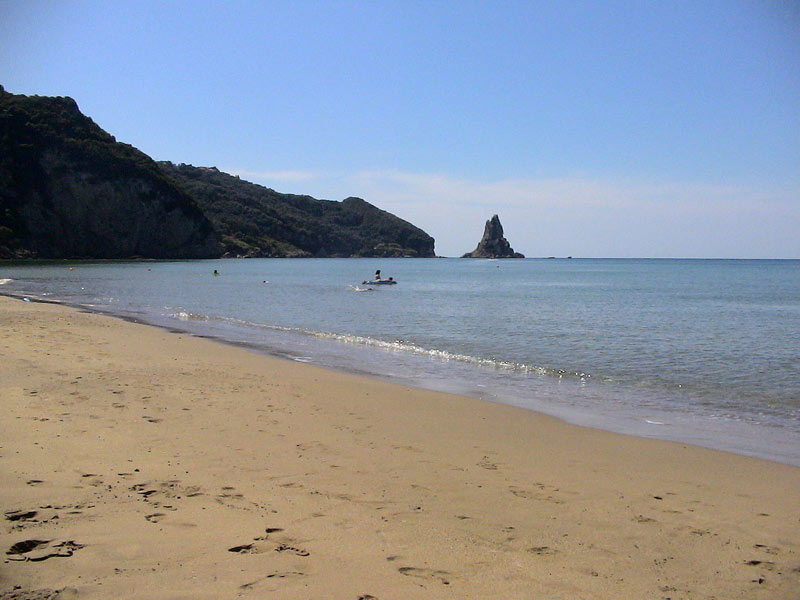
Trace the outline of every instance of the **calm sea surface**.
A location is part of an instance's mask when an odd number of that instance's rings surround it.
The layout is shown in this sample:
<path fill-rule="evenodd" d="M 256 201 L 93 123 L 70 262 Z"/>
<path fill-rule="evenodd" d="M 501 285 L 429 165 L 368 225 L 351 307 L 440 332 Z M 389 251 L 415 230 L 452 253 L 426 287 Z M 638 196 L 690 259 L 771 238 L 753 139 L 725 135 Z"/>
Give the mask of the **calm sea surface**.
<path fill-rule="evenodd" d="M 0 263 L 0 293 L 60 301 L 197 334 L 212 336 L 292 359 L 439 390 L 451 391 L 546 412 L 576 423 L 644 436 L 688 442 L 800 465 L 800 261 L 738 260 L 549 260 L 537 259 L 494 261 L 465 259 L 255 259 L 239 260 L 155 262 Z M 400 283 L 367 291 L 362 283 L 379 268 Z"/>

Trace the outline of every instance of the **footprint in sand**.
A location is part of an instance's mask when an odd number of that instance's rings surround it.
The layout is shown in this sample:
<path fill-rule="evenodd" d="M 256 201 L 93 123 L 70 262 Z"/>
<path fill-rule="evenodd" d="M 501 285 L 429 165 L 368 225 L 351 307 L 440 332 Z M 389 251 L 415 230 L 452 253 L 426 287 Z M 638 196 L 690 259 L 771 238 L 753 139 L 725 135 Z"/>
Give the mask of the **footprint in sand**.
<path fill-rule="evenodd" d="M 216 497 L 218 498 L 235 499 L 240 499 L 244 497 L 243 494 L 236 492 L 234 487 L 228 486 L 221 487 L 222 493 Z"/>
<path fill-rule="evenodd" d="M 654 523 L 658 522 L 655 519 L 641 515 L 637 515 L 633 520 L 639 523 Z"/>
<path fill-rule="evenodd" d="M 150 522 L 154 523 L 158 523 L 162 518 L 166 516 L 164 513 L 156 513 L 149 515 L 145 516 L 145 519 Z"/>
<path fill-rule="evenodd" d="M 515 496 L 521 498 L 528 499 L 532 499 L 536 498 L 537 494 L 535 492 L 515 487 L 512 487 L 508 490 Z"/>
<path fill-rule="evenodd" d="M 418 453 L 424 453 L 424 451 L 418 448 L 411 445 L 393 445 L 392 448 L 396 450 L 403 450 Z"/>
<path fill-rule="evenodd" d="M 318 441 L 313 441 L 306 443 L 299 443 L 295 445 L 295 446 L 299 452 L 316 452 L 320 454 L 324 454 L 328 455 L 335 454 L 331 448 L 323 443 Z"/>
<path fill-rule="evenodd" d="M 559 504 L 563 504 L 565 501 L 550 494 L 545 491 L 540 492 L 519 488 L 512 485 L 509 489 L 510 493 L 519 498 L 543 501 Z M 545 490 L 545 486 L 541 484 L 536 484 L 540 490 Z M 559 491 L 555 488 L 550 488 L 555 491 Z"/>
<path fill-rule="evenodd" d="M 258 509 L 266 509 L 266 505 L 249 500 L 242 494 L 235 491 L 235 488 L 228 486 L 222 488 L 222 493 L 215 495 L 214 500 L 218 503 L 229 508 L 244 511 L 252 511 Z"/>
<path fill-rule="evenodd" d="M 5 518 L 10 521 L 29 521 L 34 519 L 38 513 L 36 510 L 18 510 L 16 511 L 9 511 L 4 513 Z"/>
<path fill-rule="evenodd" d="M 492 462 L 488 456 L 484 456 L 476 465 L 487 470 L 497 470 L 498 466 L 496 463 Z"/>
<path fill-rule="evenodd" d="M 142 496 L 143 500 L 154 506 L 161 506 L 175 510 L 171 505 L 163 504 L 165 500 L 174 501 L 197 496 L 203 493 L 201 488 L 197 486 L 183 486 L 179 480 L 172 480 L 164 482 L 146 482 L 133 485 L 130 490 Z"/>
<path fill-rule="evenodd" d="M 279 487 L 286 488 L 292 488 L 290 489 L 298 488 L 302 488 L 306 487 L 302 484 L 295 482 L 289 482 L 287 483 L 279 484 L 278 483 Z"/>
<path fill-rule="evenodd" d="M 279 578 L 279 579 L 290 578 L 294 578 L 303 577 L 305 574 L 301 572 L 287 571 L 289 572 L 275 572 L 270 574 L 266 576 L 266 579 Z"/>
<path fill-rule="evenodd" d="M 269 574 L 262 578 L 239 586 L 239 589 L 244 590 L 251 591 L 255 590 L 265 584 L 269 584 L 275 580 L 295 580 L 305 577 L 304 572 L 294 571 L 278 571 Z"/>
<path fill-rule="evenodd" d="M 541 546 L 537 547 L 532 547 L 527 549 L 526 552 L 537 555 L 542 556 L 553 555 L 557 553 L 558 551 L 547 546 Z"/>
<path fill-rule="evenodd" d="M 283 543 L 266 543 L 257 539 L 255 542 L 232 547 L 228 549 L 229 552 L 241 554 L 260 554 L 272 551 L 291 554 L 301 557 L 306 557 L 311 556 L 309 552 L 301 548 Z"/>
<path fill-rule="evenodd" d="M 71 540 L 67 541 L 41 540 L 33 539 L 31 540 L 26 540 L 13 544 L 7 552 L 8 560 L 15 561 L 43 561 L 55 557 L 71 557 L 75 551 L 85 547 Z"/>
<path fill-rule="evenodd" d="M 749 566 L 757 566 L 765 569 L 771 571 L 775 569 L 775 563 L 771 561 L 753 560 L 749 560 L 744 563 Z"/>
<path fill-rule="evenodd" d="M 12 522 L 14 528 L 19 530 L 31 525 L 46 523 L 55 519 L 59 519 L 59 514 L 51 507 L 49 506 L 34 510 L 24 510 L 8 511 L 4 513 L 5 519 Z"/>
<path fill-rule="evenodd" d="M 310 555 L 310 553 L 304 549 L 298 548 L 291 546 L 282 543 L 275 548 L 275 551 L 280 552 L 285 552 L 299 556 L 306 557 Z"/>
<path fill-rule="evenodd" d="M 401 567 L 398 570 L 402 575 L 421 579 L 438 581 L 446 586 L 450 584 L 449 572 L 445 571 L 424 568 L 408 567 Z"/>
<path fill-rule="evenodd" d="M 254 538 L 254 542 L 235 546 L 227 550 L 230 552 L 244 554 L 258 554 L 270 551 L 293 554 L 298 556 L 305 557 L 310 556 L 309 552 L 294 545 L 294 540 L 284 537 L 283 540 L 270 540 L 271 534 L 283 532 L 283 528 L 275 527 L 265 528 L 265 535 Z"/>

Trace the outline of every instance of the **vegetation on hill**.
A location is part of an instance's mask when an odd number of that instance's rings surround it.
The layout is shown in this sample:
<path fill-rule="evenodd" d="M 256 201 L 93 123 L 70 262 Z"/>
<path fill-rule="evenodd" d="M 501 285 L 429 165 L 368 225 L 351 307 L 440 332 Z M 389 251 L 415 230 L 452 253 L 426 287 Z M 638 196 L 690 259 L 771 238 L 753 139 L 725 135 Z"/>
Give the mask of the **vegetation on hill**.
<path fill-rule="evenodd" d="M 221 252 L 214 229 L 192 198 L 164 173 L 152 159 L 132 146 L 120 143 L 80 112 L 72 98 L 14 95 L 0 87 L 0 257 L 87 258 L 121 258 L 135 256 L 159 258 L 184 258 L 213 256 Z"/>
<path fill-rule="evenodd" d="M 168 163 L 159 163 L 165 173 L 170 174 L 196 201 L 215 226 L 229 255 L 266 257 L 273 256 L 300 256 L 335 257 L 374 256 L 378 257 L 399 256 L 434 257 L 434 240 L 425 232 L 405 221 L 358 198 L 348 198 L 341 202 L 315 199 L 309 196 L 284 194 L 211 168 Z"/>
<path fill-rule="evenodd" d="M 273 256 L 434 256 L 434 239 L 411 224 L 360 199 L 351 198 L 338 202 L 280 193 L 210 168 L 158 163 L 134 147 L 117 141 L 81 112 L 72 98 L 14 95 L 0 87 L 0 258 L 124 258 L 129 257 L 176 258 L 234 256 L 268 257 Z"/>

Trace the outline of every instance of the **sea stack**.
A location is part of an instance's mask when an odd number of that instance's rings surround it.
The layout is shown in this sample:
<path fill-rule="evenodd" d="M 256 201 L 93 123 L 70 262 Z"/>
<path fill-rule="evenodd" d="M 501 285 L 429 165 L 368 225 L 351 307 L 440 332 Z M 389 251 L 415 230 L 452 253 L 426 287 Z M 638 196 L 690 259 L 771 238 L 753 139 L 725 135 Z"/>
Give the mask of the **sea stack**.
<path fill-rule="evenodd" d="M 524 254 L 514 252 L 509 243 L 504 236 L 503 228 L 500 222 L 498 215 L 494 215 L 490 220 L 487 220 L 483 236 L 478 245 L 474 251 L 463 255 L 462 258 L 524 258 Z"/>

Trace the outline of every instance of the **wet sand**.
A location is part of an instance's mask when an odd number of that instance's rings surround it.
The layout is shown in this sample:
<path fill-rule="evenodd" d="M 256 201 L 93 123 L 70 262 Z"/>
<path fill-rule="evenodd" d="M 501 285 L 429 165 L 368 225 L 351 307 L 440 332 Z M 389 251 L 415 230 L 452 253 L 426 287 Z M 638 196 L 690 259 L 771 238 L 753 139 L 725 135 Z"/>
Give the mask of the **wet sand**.
<path fill-rule="evenodd" d="M 797 599 L 800 588 L 800 468 L 673 443 L 635 438 L 571 425 L 522 409 L 400 386 L 255 354 L 247 350 L 59 306 L 0 298 L 0 495 L 3 511 L 0 576 L 0 598 L 325 598 L 345 600 L 424 598 L 732 598 Z"/>

